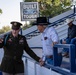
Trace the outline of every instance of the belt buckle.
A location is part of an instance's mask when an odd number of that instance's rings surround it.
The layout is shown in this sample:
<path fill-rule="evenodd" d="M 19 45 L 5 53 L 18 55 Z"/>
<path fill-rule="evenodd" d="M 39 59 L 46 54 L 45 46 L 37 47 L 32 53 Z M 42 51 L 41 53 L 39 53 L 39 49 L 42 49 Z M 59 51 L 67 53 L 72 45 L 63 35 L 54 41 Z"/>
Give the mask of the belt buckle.
<path fill-rule="evenodd" d="M 53 58 L 53 55 L 49 55 L 51 56 L 47 56 L 47 58 Z"/>

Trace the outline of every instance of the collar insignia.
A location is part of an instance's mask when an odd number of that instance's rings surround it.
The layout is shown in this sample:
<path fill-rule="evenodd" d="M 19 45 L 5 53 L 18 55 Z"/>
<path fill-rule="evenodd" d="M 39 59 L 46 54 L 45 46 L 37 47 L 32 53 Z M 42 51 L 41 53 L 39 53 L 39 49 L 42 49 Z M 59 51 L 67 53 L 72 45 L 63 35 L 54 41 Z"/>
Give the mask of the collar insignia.
<path fill-rule="evenodd" d="M 15 21 L 14 25 L 16 26 L 17 24 Z"/>

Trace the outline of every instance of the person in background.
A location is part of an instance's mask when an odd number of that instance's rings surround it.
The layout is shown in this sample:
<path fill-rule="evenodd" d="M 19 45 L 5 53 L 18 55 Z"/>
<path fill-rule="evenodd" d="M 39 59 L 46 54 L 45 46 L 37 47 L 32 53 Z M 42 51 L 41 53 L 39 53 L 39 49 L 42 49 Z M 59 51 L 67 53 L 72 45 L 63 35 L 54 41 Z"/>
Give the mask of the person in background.
<path fill-rule="evenodd" d="M 66 22 L 68 26 L 68 34 L 67 38 L 62 41 L 61 39 L 61 42 L 63 44 L 70 44 L 71 40 L 76 37 L 76 25 L 73 24 L 73 19 L 69 18 L 65 20 L 67 21 Z M 63 51 L 63 53 L 64 51 L 63 56 L 68 57 L 69 57 L 69 51 L 66 47 Z"/>
<path fill-rule="evenodd" d="M 72 39 L 71 40 L 70 44 L 74 44 L 75 46 L 75 54 L 76 52 L 76 37 Z M 75 57 L 76 59 L 76 54 Z"/>
<path fill-rule="evenodd" d="M 36 60 L 36 61 L 41 63 L 43 61 L 40 59 L 41 58 L 37 56 L 30 48 L 27 43 L 25 36 L 19 34 L 19 32 L 21 28 L 22 24 L 19 22 L 14 21 L 10 23 L 12 24 L 12 29 L 11 33 L 8 34 L 8 38 L 6 34 L 3 39 L 0 39 L 0 48 L 3 48 L 4 50 L 4 55 L 1 63 L 1 67 L 2 75 L 24 75 L 24 65 L 22 59 L 23 52 L 25 49 L 25 53 L 26 51 L 30 56 Z M 5 42 L 6 40 L 6 44 Z"/>
<path fill-rule="evenodd" d="M 53 27 L 49 27 L 47 26 L 51 23 L 49 23 L 47 18 L 45 17 L 37 17 L 36 22 L 32 25 L 37 25 L 37 27 L 39 31 L 42 35 L 41 42 L 42 40 L 42 50 L 43 48 L 42 53 L 42 60 L 45 61 L 40 64 L 43 65 L 46 63 L 53 65 L 53 47 L 54 45 L 59 43 L 59 40 L 58 35 L 56 31 Z M 58 66 L 60 66 L 62 61 L 62 57 L 61 50 L 59 50 L 58 53 L 58 58 L 59 62 L 58 60 Z"/>

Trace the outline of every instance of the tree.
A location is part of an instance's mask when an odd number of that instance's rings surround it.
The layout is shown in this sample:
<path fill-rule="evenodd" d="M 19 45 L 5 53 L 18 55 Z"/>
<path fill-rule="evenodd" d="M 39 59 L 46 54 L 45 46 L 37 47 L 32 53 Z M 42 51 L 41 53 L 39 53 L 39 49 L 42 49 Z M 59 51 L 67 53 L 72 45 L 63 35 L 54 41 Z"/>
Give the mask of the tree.
<path fill-rule="evenodd" d="M 2 14 L 2 10 L 0 8 L 0 14 Z"/>
<path fill-rule="evenodd" d="M 62 13 L 63 12 L 67 10 L 65 9 L 66 7 L 71 5 L 71 1 L 69 0 L 22 0 L 25 2 L 38 2 L 39 3 L 40 15 L 40 16 L 53 17 L 57 15 Z M 70 8 L 69 7 L 69 9 L 70 9 Z"/>
<path fill-rule="evenodd" d="M 4 26 L 1 28 L 5 31 L 3 32 L 6 32 L 10 30 L 10 26 Z"/>
<path fill-rule="evenodd" d="M 11 29 L 10 26 L 3 26 L 1 30 L 0 28 L 0 34 L 4 33 L 10 30 Z"/>

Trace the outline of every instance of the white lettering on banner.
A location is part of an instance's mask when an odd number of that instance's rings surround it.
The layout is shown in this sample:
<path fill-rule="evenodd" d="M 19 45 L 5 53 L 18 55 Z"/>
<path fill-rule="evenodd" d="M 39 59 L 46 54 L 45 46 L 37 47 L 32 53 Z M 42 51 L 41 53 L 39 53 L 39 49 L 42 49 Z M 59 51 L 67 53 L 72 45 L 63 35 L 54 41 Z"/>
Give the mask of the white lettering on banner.
<path fill-rule="evenodd" d="M 32 19 L 37 17 L 37 15 L 23 15 L 24 20 L 25 19 L 30 19 L 28 18 Z"/>
<path fill-rule="evenodd" d="M 21 19 L 22 21 L 31 20 L 35 20 L 38 16 L 39 18 L 39 11 L 38 2 L 23 2 L 19 3 L 21 4 Z"/>
<path fill-rule="evenodd" d="M 30 4 L 32 5 L 27 4 L 25 5 L 23 5 L 23 9 L 36 9 L 37 8 L 37 4 Z"/>

